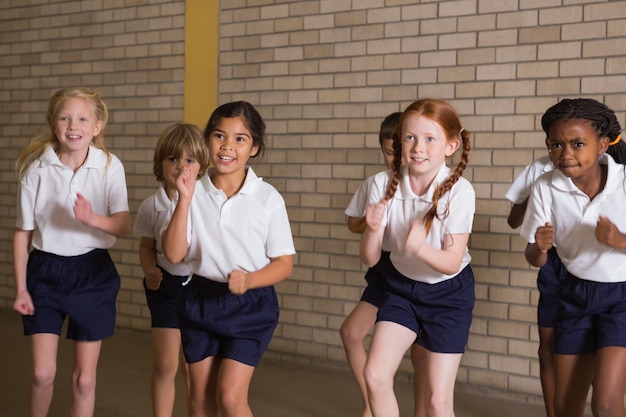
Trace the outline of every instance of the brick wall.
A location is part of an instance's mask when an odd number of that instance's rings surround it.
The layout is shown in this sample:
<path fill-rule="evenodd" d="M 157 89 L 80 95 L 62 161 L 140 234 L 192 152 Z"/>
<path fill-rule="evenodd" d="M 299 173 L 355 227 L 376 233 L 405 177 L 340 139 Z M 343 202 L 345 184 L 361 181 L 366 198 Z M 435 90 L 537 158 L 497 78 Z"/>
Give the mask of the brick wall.
<path fill-rule="evenodd" d="M 48 100 L 52 93 L 60 88 L 75 86 L 88 86 L 98 91 L 108 105 L 110 116 L 105 132 L 105 144 L 125 165 L 131 210 L 135 212 L 140 202 L 154 191 L 158 184 L 152 173 L 152 159 L 156 140 L 167 125 L 183 119 L 184 50 L 185 1 L 156 0 L 134 2 L 136 6 L 126 6 L 124 1 L 33 1 L 19 2 L 20 6 L 4 2 L 0 5 L 0 135 L 3 145 L 0 149 L 0 274 L 0 307 L 11 308 L 14 295 L 11 256 L 11 241 L 15 223 L 15 196 L 17 184 L 14 168 L 18 153 L 36 133 L 49 133 L 45 120 Z M 138 262 L 138 239 L 133 236 L 119 240 L 111 254 L 123 278 L 119 298 L 118 326 L 144 330 L 149 328 L 149 316 L 141 283 L 142 272 Z"/>
<path fill-rule="evenodd" d="M 299 1 L 243 0 L 220 2 L 218 103 L 244 98 L 256 105 L 268 124 L 268 155 L 253 167 L 281 191 L 287 202 L 298 253 L 293 276 L 278 286 L 282 309 L 281 322 L 266 356 L 330 366 L 347 366 L 337 330 L 361 294 L 364 270 L 358 258 L 358 238 L 346 229 L 343 211 L 362 179 L 382 169 L 377 140 L 378 124 L 387 113 L 400 110 L 418 97 L 438 97 L 450 100 L 459 111 L 465 128 L 473 133 L 473 149 L 465 176 L 473 182 L 477 196 L 477 210 L 470 245 L 476 279 L 476 306 L 468 351 L 464 356 L 458 378 L 461 387 L 537 400 L 540 393 L 536 324 L 536 270 L 529 268 L 523 257 L 524 242 L 505 224 L 510 205 L 502 196 L 521 167 L 545 153 L 539 119 L 545 109 L 563 97 L 586 96 L 603 101 L 616 111 L 623 126 L 626 108 L 626 1 L 543 0 L 373 1 L 334 0 Z M 46 101 L 54 88 L 84 83 L 99 89 L 113 110 L 106 143 L 125 163 L 132 209 L 155 188 L 149 165 L 155 139 L 166 124 L 182 118 L 184 3 L 151 0 L 129 8 L 121 2 L 69 2 L 19 7 L 0 6 L 0 134 L 5 144 L 0 150 L 0 307 L 10 308 L 13 295 L 11 269 L 11 236 L 14 223 L 14 159 L 29 137 L 45 128 L 43 121 Z M 112 253 L 123 276 L 118 326 L 146 330 L 148 325 L 134 238 L 121 239 Z M 411 373 L 407 360 L 402 365 L 403 376 Z"/>

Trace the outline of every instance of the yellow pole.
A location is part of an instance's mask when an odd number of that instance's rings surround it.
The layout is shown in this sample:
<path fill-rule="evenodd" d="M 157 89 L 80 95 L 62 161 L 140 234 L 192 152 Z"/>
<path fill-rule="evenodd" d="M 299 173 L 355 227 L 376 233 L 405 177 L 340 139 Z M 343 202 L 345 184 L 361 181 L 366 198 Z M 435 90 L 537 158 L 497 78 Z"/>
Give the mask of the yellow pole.
<path fill-rule="evenodd" d="M 186 0 L 185 25 L 185 68 L 184 91 L 184 122 L 195 123 L 203 129 L 211 113 L 217 105 L 218 22 L 219 5 L 217 0 Z"/>

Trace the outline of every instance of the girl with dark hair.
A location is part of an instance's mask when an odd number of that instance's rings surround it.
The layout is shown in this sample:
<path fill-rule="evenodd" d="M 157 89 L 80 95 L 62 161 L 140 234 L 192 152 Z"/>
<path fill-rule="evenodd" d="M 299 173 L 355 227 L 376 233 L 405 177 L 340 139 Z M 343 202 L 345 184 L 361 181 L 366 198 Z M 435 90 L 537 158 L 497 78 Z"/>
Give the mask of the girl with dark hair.
<path fill-rule="evenodd" d="M 539 292 L 537 315 L 539 342 L 538 354 L 540 367 L 540 377 L 547 417 L 554 417 L 555 374 L 554 363 L 554 325 L 558 308 L 558 291 L 561 284 L 567 275 L 567 271 L 558 256 L 556 248 L 552 247 L 547 254 L 547 261 L 539 270 L 537 278 L 537 285 Z M 621 139 L 621 128 L 614 113 L 604 105 L 594 100 L 584 99 L 564 100 L 561 105 L 553 109 L 544 120 L 546 128 L 550 127 L 552 121 L 567 114 L 579 113 L 583 108 L 587 108 L 589 112 L 606 133 L 610 141 L 607 153 L 620 163 L 626 162 L 626 145 Z M 526 166 L 510 187 L 505 196 L 513 203 L 507 221 L 511 228 L 517 228 L 522 224 L 532 186 L 535 180 L 544 173 L 553 171 L 555 167 L 549 156 L 545 155 Z"/>
<path fill-rule="evenodd" d="M 542 118 L 542 126 L 546 134 L 546 146 L 555 170 L 541 175 L 533 185 L 520 234 L 529 242 L 524 255 L 531 265 L 541 267 L 547 262 L 549 251 L 554 245 L 567 271 L 567 275 L 558 292 L 559 309 L 556 314 L 554 330 L 555 374 L 555 416 L 560 417 L 583 417 L 588 392 L 593 380 L 592 411 L 594 416 L 624 416 L 623 394 L 626 387 L 626 266 L 626 222 L 622 209 L 626 204 L 626 173 L 623 165 L 617 163 L 604 152 L 617 145 L 616 159 L 621 159 L 621 130 L 611 109 L 594 99 L 564 99 L 547 110 Z"/>
<path fill-rule="evenodd" d="M 196 182 L 197 172 L 187 166 L 183 167 L 176 180 L 178 195 L 172 217 L 162 235 L 163 251 L 169 262 L 188 262 L 193 274 L 179 308 L 179 318 L 184 355 L 189 365 L 191 388 L 191 416 L 232 416 L 252 416 L 248 401 L 248 390 L 255 369 L 269 343 L 278 321 L 279 307 L 274 285 L 291 275 L 295 250 L 284 200 L 277 190 L 257 176 L 247 163 L 264 149 L 265 123 L 252 104 L 240 101 L 222 105 L 212 113 L 204 133 L 211 164 L 207 175 Z"/>

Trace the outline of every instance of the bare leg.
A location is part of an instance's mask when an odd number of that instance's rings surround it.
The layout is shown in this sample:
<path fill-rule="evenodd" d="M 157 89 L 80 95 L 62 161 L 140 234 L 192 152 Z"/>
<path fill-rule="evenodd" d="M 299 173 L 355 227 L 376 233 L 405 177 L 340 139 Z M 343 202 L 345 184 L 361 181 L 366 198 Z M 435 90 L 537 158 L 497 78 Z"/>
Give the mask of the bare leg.
<path fill-rule="evenodd" d="M 189 364 L 190 386 L 190 400 L 191 406 L 190 417 L 217 417 L 218 409 L 216 396 L 217 380 L 220 364 L 220 359 L 215 357 L 209 357 L 201 361 Z"/>
<path fill-rule="evenodd" d="M 33 366 L 32 373 L 31 398 L 30 402 L 31 417 L 47 417 L 53 395 L 54 381 L 56 375 L 58 344 L 59 338 L 56 334 L 43 333 L 31 335 L 32 355 Z"/>
<path fill-rule="evenodd" d="M 546 413 L 548 417 L 555 417 L 554 407 L 555 393 L 554 345 L 554 327 L 539 327 L 539 345 L 538 354 L 540 366 L 540 377 L 542 388 Z"/>
<path fill-rule="evenodd" d="M 424 388 L 426 383 L 426 364 L 427 350 L 423 347 L 417 344 L 413 344 L 411 351 L 411 360 L 414 372 L 413 380 L 414 392 L 414 417 L 426 417 L 425 396 Z"/>
<path fill-rule="evenodd" d="M 349 364 L 354 375 L 362 395 L 364 402 L 362 417 L 371 417 L 371 410 L 370 410 L 365 379 L 363 372 L 367 358 L 367 354 L 364 345 L 364 339 L 374 326 L 378 308 L 371 304 L 366 302 L 360 301 L 343 323 L 340 330 L 341 337 Z"/>
<path fill-rule="evenodd" d="M 252 417 L 252 413 L 248 401 L 248 395 L 250 383 L 254 372 L 256 368 L 230 359 L 223 359 L 220 367 L 218 383 L 218 401 L 220 413 L 224 417 Z"/>
<path fill-rule="evenodd" d="M 187 413 L 188 417 L 191 417 L 191 382 L 190 378 L 189 365 L 186 361 L 183 353 L 181 349 L 180 356 L 180 363 L 182 374 L 186 390 L 185 391 L 186 399 Z"/>
<path fill-rule="evenodd" d="M 426 351 L 426 380 L 425 395 L 426 415 L 430 417 L 454 417 L 454 387 L 462 354 L 453 354 L 437 353 Z"/>
<path fill-rule="evenodd" d="M 375 417 L 399 417 L 399 409 L 394 390 L 394 377 L 404 354 L 416 338 L 416 333 L 397 323 L 384 321 L 376 323 L 369 356 L 366 363 L 364 372 L 368 391 L 371 411 Z"/>
<path fill-rule="evenodd" d="M 181 338 L 179 329 L 171 328 L 152 328 L 152 376 L 151 380 L 152 398 L 152 402 L 154 417 L 172 417 L 176 394 L 176 377 L 179 365 Z"/>
<path fill-rule="evenodd" d="M 593 377 L 593 370 L 595 354 L 593 353 L 578 355 L 569 355 L 555 354 L 555 373 L 556 377 L 555 390 L 555 415 L 558 417 L 582 417 L 585 409 L 587 396 Z"/>
<path fill-rule="evenodd" d="M 625 417 L 626 413 L 624 409 L 623 399 L 624 391 L 626 388 L 626 348 L 622 347 L 612 346 L 599 349 L 596 355 L 595 377 L 594 382 L 592 400 L 592 407 L 593 415 L 597 417 Z"/>
<path fill-rule="evenodd" d="M 70 417 L 93 417 L 95 405 L 96 385 L 97 366 L 101 349 L 102 341 L 76 341 L 74 347 L 74 367 L 72 375 L 72 400 L 70 410 Z"/>

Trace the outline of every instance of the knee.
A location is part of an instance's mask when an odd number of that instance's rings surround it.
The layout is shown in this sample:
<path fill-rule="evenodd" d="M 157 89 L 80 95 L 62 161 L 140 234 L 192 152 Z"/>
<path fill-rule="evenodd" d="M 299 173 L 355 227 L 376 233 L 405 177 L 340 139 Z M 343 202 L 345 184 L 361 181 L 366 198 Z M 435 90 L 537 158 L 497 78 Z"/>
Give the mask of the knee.
<path fill-rule="evenodd" d="M 428 415 L 438 416 L 447 415 L 452 415 L 453 409 L 452 398 L 448 399 L 447 396 L 436 395 L 433 393 L 426 399 L 426 407 Z"/>
<path fill-rule="evenodd" d="M 364 335 L 363 335 L 356 329 L 352 326 L 350 322 L 346 321 L 342 324 L 340 330 L 340 334 L 343 344 L 347 347 L 351 347 L 357 345 L 362 345 L 364 339 Z"/>
<path fill-rule="evenodd" d="M 33 370 L 33 384 L 38 387 L 49 386 L 53 384 L 56 374 L 56 366 L 47 366 L 43 367 L 39 367 Z"/>
<path fill-rule="evenodd" d="M 572 406 L 566 403 L 558 400 L 554 402 L 554 409 L 555 417 L 569 417 L 574 416 L 579 414 L 578 406 Z"/>
<path fill-rule="evenodd" d="M 377 366 L 373 365 L 368 362 L 364 369 L 364 376 L 366 384 L 368 391 L 372 392 L 376 392 L 383 391 L 387 389 L 393 389 L 393 376 L 386 373 L 381 370 Z"/>
<path fill-rule="evenodd" d="M 171 379 L 175 378 L 178 370 L 179 365 L 178 356 L 172 360 L 171 358 L 156 360 L 153 361 L 153 373 L 157 378 L 162 379 Z"/>
<path fill-rule="evenodd" d="M 243 414 L 238 410 L 245 410 L 248 406 L 248 402 L 247 395 L 238 391 L 238 390 L 227 388 L 225 389 L 221 389 L 218 394 L 219 409 L 220 409 L 222 415 L 239 415 Z"/>
<path fill-rule="evenodd" d="M 554 362 L 554 354 L 553 349 L 551 346 L 540 344 L 538 351 L 538 356 L 541 367 L 552 367 Z"/>
<path fill-rule="evenodd" d="M 76 373 L 72 378 L 73 386 L 76 392 L 80 394 L 87 394 L 95 391 L 95 387 L 96 383 L 95 375 L 90 375 L 83 373 Z"/>
<path fill-rule="evenodd" d="M 621 399 L 618 403 L 613 402 L 603 398 L 593 398 L 591 403 L 591 407 L 592 413 L 594 417 L 604 417 L 623 416 L 624 408 L 623 404 Z"/>

